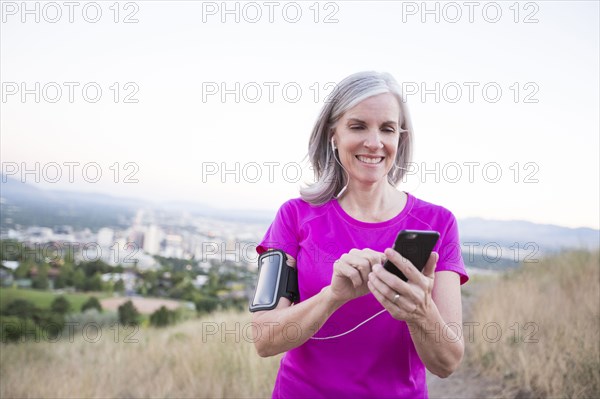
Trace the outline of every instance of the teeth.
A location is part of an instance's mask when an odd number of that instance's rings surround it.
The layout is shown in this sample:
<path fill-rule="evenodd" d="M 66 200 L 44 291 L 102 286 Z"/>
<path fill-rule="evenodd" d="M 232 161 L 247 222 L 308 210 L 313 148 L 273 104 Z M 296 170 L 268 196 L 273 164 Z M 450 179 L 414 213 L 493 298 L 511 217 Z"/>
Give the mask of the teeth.
<path fill-rule="evenodd" d="M 358 159 L 362 162 L 371 164 L 375 164 L 380 163 L 383 159 L 383 157 L 377 158 L 370 158 L 361 156 L 357 156 Z"/>

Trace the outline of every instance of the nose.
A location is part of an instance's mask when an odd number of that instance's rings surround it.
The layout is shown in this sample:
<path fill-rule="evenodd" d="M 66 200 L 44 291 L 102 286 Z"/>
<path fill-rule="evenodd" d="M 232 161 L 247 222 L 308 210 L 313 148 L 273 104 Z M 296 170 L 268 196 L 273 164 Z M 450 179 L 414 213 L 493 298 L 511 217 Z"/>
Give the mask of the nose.
<path fill-rule="evenodd" d="M 383 148 L 383 144 L 380 136 L 380 132 L 377 130 L 370 130 L 368 133 L 367 137 L 365 138 L 364 145 L 365 147 L 371 150 L 377 150 Z"/>

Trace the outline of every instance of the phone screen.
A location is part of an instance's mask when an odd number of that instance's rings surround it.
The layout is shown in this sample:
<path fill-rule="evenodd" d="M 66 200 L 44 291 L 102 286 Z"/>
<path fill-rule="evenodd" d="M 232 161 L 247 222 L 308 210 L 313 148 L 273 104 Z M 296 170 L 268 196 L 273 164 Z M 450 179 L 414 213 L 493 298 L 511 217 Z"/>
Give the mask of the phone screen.
<path fill-rule="evenodd" d="M 261 263 L 259 266 L 259 276 L 257 284 L 256 293 L 254 297 L 253 304 L 255 306 L 269 306 L 274 304 L 279 281 L 280 265 L 282 259 L 279 253 L 274 253 L 261 259 Z"/>

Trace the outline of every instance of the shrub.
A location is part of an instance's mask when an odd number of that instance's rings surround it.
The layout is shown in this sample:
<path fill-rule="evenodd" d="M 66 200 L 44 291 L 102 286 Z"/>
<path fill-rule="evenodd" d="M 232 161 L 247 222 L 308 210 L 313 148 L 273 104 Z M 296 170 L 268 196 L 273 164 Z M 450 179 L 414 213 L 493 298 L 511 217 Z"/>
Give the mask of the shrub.
<path fill-rule="evenodd" d="M 32 279 L 32 288 L 44 290 L 49 288 L 49 282 L 48 278 L 46 274 L 40 272 L 37 276 Z"/>
<path fill-rule="evenodd" d="M 34 339 L 37 343 L 41 339 L 46 339 L 51 340 L 60 336 L 65 325 L 64 314 L 58 311 L 64 311 L 70 306 L 64 297 L 58 297 L 52 302 L 51 309 L 42 309 L 36 308 L 32 302 L 24 299 L 16 299 L 10 302 L 3 311 L 3 317 L 2 336 L 3 342 L 13 341 L 18 341 L 22 335 L 27 340 Z"/>
<path fill-rule="evenodd" d="M 36 325 L 41 328 L 46 338 L 51 339 L 61 334 L 62 329 L 63 330 L 65 323 L 63 314 L 57 313 L 47 309 L 36 309 L 36 310 L 32 318 Z"/>
<path fill-rule="evenodd" d="M 83 304 L 81 308 L 81 312 L 85 312 L 90 309 L 96 309 L 101 314 L 103 310 L 101 305 L 98 299 L 97 298 L 92 296 Z"/>
<path fill-rule="evenodd" d="M 71 305 L 67 299 L 63 296 L 59 296 L 55 298 L 51 304 L 51 310 L 56 313 L 58 313 L 64 315 L 70 311 L 71 307 Z"/>
<path fill-rule="evenodd" d="M 8 316 L 14 316 L 22 318 L 31 318 L 36 313 L 36 309 L 33 303 L 27 300 L 23 299 L 15 299 L 9 303 L 4 310 L 4 314 Z"/>
<path fill-rule="evenodd" d="M 196 310 L 201 313 L 210 313 L 217 309 L 217 308 L 219 304 L 219 299 L 214 297 L 203 297 L 198 300 L 197 300 L 195 304 L 196 306 Z"/>
<path fill-rule="evenodd" d="M 162 306 L 157 310 L 150 316 L 150 324 L 157 327 L 164 327 L 176 323 L 177 315 L 176 311 L 172 311 L 168 309 L 164 306 Z"/>
<path fill-rule="evenodd" d="M 131 300 L 129 300 L 122 305 L 118 307 L 119 322 L 124 325 L 133 324 L 138 324 L 140 315 L 138 311 L 135 307 Z"/>
<path fill-rule="evenodd" d="M 39 340 L 39 329 L 31 319 L 25 319 L 14 316 L 0 316 L 0 339 L 2 343 L 17 342 L 23 337 L 25 339 L 32 339 Z"/>

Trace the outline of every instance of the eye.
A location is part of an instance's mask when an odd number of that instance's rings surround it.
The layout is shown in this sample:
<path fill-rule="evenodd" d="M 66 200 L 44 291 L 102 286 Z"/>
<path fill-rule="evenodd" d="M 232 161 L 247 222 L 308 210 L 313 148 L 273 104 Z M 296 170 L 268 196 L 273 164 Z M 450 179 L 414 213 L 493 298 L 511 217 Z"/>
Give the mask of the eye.
<path fill-rule="evenodd" d="M 392 127 L 385 127 L 381 129 L 383 131 L 387 133 L 392 133 L 392 134 L 396 132 L 396 130 Z"/>
<path fill-rule="evenodd" d="M 360 130 L 364 129 L 364 126 L 360 125 L 350 125 L 350 129 L 353 130 Z"/>

